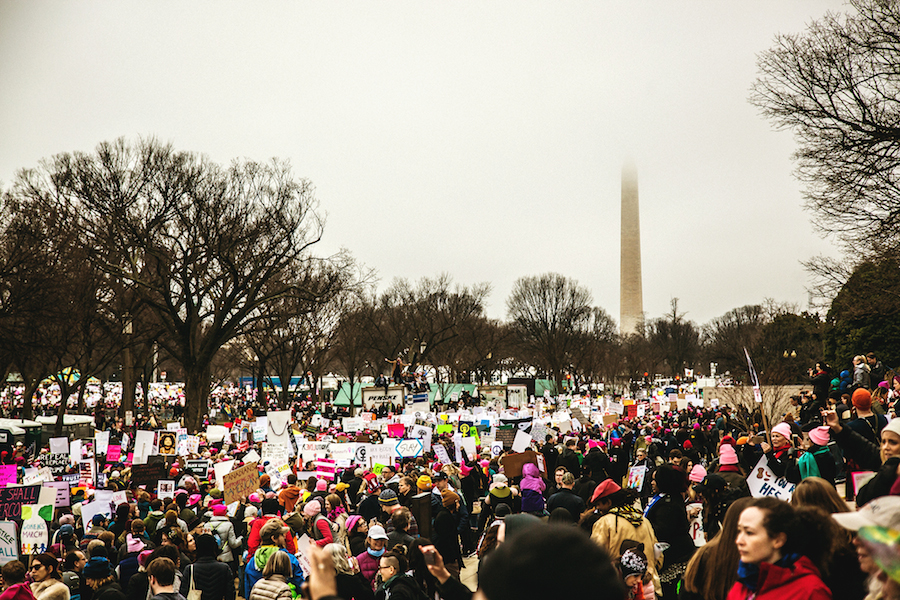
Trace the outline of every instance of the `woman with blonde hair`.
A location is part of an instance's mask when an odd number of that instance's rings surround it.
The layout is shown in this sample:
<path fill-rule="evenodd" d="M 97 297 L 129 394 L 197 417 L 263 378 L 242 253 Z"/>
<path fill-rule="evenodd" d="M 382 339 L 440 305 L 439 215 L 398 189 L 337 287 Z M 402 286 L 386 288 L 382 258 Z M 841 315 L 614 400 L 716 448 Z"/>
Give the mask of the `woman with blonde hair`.
<path fill-rule="evenodd" d="M 336 542 L 325 546 L 324 551 L 331 555 L 336 571 L 337 596 L 345 600 L 371 600 L 375 597 L 371 587 L 361 574 L 354 558 L 349 557 L 346 547 Z"/>
<path fill-rule="evenodd" d="M 289 581 L 292 576 L 292 566 L 289 556 L 286 552 L 276 551 L 269 556 L 262 571 L 262 578 L 255 583 L 247 600 L 291 600 L 294 594 Z"/>

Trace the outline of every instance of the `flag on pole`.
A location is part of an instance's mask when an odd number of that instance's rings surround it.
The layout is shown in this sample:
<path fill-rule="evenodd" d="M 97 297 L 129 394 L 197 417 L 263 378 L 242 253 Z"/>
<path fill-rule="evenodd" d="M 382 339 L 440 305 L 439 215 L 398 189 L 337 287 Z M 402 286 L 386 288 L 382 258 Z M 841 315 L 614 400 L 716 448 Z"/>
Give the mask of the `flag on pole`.
<path fill-rule="evenodd" d="M 744 346 L 744 350 L 748 365 L 749 372 L 753 389 L 754 398 L 757 403 L 761 403 L 762 401 L 760 386 L 758 376 L 755 370 L 750 356 L 748 350 Z"/>

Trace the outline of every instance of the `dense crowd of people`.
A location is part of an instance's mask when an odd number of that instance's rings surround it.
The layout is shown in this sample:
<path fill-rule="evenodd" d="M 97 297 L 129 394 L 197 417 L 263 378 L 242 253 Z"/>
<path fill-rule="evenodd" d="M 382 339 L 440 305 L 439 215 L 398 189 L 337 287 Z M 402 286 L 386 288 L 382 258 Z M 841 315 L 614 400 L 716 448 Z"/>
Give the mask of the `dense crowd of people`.
<path fill-rule="evenodd" d="M 315 461 L 294 460 L 290 473 L 278 478 L 259 460 L 258 488 L 226 505 L 223 482 L 186 468 L 189 459 L 242 462 L 249 451 L 264 455 L 264 443 L 240 435 L 215 443 L 202 438 L 198 453 L 167 460 L 168 477 L 177 484 L 173 497 L 161 497 L 154 485 L 135 485 L 127 462 L 103 460 L 103 488 L 125 493 L 126 500 L 84 523 L 80 508 L 97 493 L 90 485 L 73 491 L 72 506 L 55 508 L 48 551 L 8 562 L 1 568 L 4 600 L 287 600 L 301 596 L 350 600 L 507 598 L 596 597 L 652 600 L 697 599 L 760 600 L 801 597 L 870 600 L 900 598 L 900 422 L 894 414 L 900 379 L 861 356 L 853 372 L 833 377 L 822 362 L 810 373 L 812 392 L 793 397 L 791 411 L 772 424 L 759 412 L 739 415 L 730 407 L 691 407 L 618 417 L 614 423 L 553 427 L 524 455 L 479 444 L 473 457 L 457 448 L 458 436 L 434 433 L 433 444 L 458 460 L 441 463 L 435 451 L 383 465 L 350 464 L 331 473 L 316 472 Z M 313 433 L 317 405 L 294 406 L 295 430 L 314 437 L 343 435 L 339 419 Z M 784 482 L 785 497 L 757 493 L 747 482 L 757 468 Z M 18 447 L 2 461 L 19 466 L 19 477 L 42 460 Z M 134 431 L 115 420 L 107 425 L 114 442 Z M 466 569 L 478 569 L 478 591 L 472 591 L 460 581 Z M 372 428 L 355 433 L 376 442 L 382 433 Z M 251 406 L 230 407 L 221 414 L 230 418 Z"/>

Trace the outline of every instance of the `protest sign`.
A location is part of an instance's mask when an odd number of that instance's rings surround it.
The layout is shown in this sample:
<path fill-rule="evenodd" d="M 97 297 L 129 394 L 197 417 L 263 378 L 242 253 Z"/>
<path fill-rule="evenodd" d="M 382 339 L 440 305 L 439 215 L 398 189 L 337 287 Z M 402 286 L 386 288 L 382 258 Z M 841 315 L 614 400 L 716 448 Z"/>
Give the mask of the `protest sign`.
<path fill-rule="evenodd" d="M 390 465 L 394 463 L 394 447 L 387 444 L 370 444 L 368 447 L 367 459 L 370 467 L 376 464 L 385 465 Z"/>
<path fill-rule="evenodd" d="M 414 458 L 419 456 L 423 452 L 424 448 L 422 441 L 415 438 L 400 440 L 396 446 L 396 454 L 402 458 Z"/>
<path fill-rule="evenodd" d="M 624 405 L 620 402 L 610 401 L 607 408 L 611 412 L 617 415 L 621 415 L 624 413 L 625 409 Z"/>
<path fill-rule="evenodd" d="M 261 458 L 259 454 L 257 453 L 255 449 L 250 449 L 242 458 L 243 462 L 247 463 L 252 462 L 259 462 Z"/>
<path fill-rule="evenodd" d="M 53 480 L 53 476 L 50 468 L 46 467 L 39 468 L 32 473 L 23 477 L 23 485 L 31 485 Z"/>
<path fill-rule="evenodd" d="M 9 521 L 2 521 L 0 524 L 0 566 L 12 561 L 17 560 L 19 556 L 18 552 L 17 531 L 16 523 Z"/>
<path fill-rule="evenodd" d="M 331 459 L 322 459 L 315 461 L 314 465 L 316 469 L 316 476 L 320 479 L 324 479 L 330 481 L 334 481 L 336 476 L 336 462 Z"/>
<path fill-rule="evenodd" d="M 527 450 L 520 453 L 506 455 L 501 458 L 500 462 L 504 469 L 504 474 L 510 479 L 521 476 L 524 464 L 528 463 L 532 463 L 536 465 L 541 473 L 546 474 L 546 470 L 542 455 L 532 450 Z"/>
<path fill-rule="evenodd" d="M 135 484 L 141 485 L 142 484 L 151 487 L 156 487 L 156 482 L 160 479 L 165 477 L 166 471 L 164 463 L 154 463 L 152 464 L 136 464 L 132 466 L 131 475 L 131 481 Z"/>
<path fill-rule="evenodd" d="M 495 440 L 503 444 L 504 448 L 509 448 L 511 449 L 515 440 L 518 429 L 512 426 L 498 426 L 496 429 L 496 436 Z"/>
<path fill-rule="evenodd" d="M 128 497 L 126 491 L 115 491 L 112 496 L 112 503 L 114 507 L 118 507 L 122 504 L 128 504 Z"/>
<path fill-rule="evenodd" d="M 55 493 L 54 507 L 58 508 L 70 506 L 71 502 L 69 483 L 64 481 L 47 481 L 42 484 L 42 487 L 54 489 Z"/>
<path fill-rule="evenodd" d="M 647 466 L 633 466 L 629 468 L 627 483 L 626 487 L 632 489 L 641 490 L 643 486 L 647 470 Z"/>
<path fill-rule="evenodd" d="M 207 428 L 207 439 L 210 444 L 215 443 L 222 442 L 228 434 L 229 432 L 228 428 L 218 425 L 209 425 Z"/>
<path fill-rule="evenodd" d="M 688 510 L 693 508 L 697 509 L 697 513 L 694 517 L 689 519 L 689 530 L 695 546 L 698 547 L 705 545 L 706 541 L 702 520 L 702 503 L 697 502 L 687 505 Z"/>
<path fill-rule="evenodd" d="M 771 496 L 786 501 L 790 501 L 792 494 L 797 485 L 789 482 L 783 477 L 776 477 L 768 466 L 767 456 L 763 455 L 757 464 L 752 470 L 747 479 L 748 486 L 753 497 L 762 497 Z"/>
<path fill-rule="evenodd" d="M 591 423 L 589 419 L 580 408 L 576 408 L 572 410 L 572 414 L 575 419 L 585 427 L 589 428 L 591 427 Z"/>
<path fill-rule="evenodd" d="M 80 485 L 93 487 L 96 483 L 96 464 L 94 459 L 88 459 L 80 462 L 79 468 L 80 478 Z"/>
<path fill-rule="evenodd" d="M 436 444 L 433 446 L 433 450 L 438 461 L 443 464 L 450 464 L 453 462 L 450 457 L 445 446 L 441 444 Z"/>
<path fill-rule="evenodd" d="M 213 464 L 216 486 L 219 490 L 223 489 L 225 475 L 231 472 L 236 461 L 234 460 L 229 460 Z"/>
<path fill-rule="evenodd" d="M 502 453 L 504 449 L 503 442 L 496 441 L 491 444 L 491 457 L 499 457 Z"/>
<path fill-rule="evenodd" d="M 531 435 L 519 429 L 516 433 L 512 447 L 512 452 L 522 452 L 529 448 L 530 444 L 532 440 Z"/>
<path fill-rule="evenodd" d="M 94 516 L 99 514 L 107 517 L 111 516 L 112 512 L 110 508 L 109 501 L 97 500 L 89 503 L 84 503 L 82 506 L 82 519 L 84 523 L 91 523 Z"/>
<path fill-rule="evenodd" d="M 69 447 L 70 449 L 70 461 L 77 463 L 82 460 L 82 440 L 76 439 L 71 442 Z"/>
<path fill-rule="evenodd" d="M 107 446 L 106 459 L 108 463 L 119 462 L 121 455 L 121 445 L 111 444 Z"/>
<path fill-rule="evenodd" d="M 860 471 L 856 472 L 851 472 L 852 484 L 855 497 L 858 493 L 859 489 L 864 486 L 867 482 L 875 476 L 877 472 L 871 471 Z"/>
<path fill-rule="evenodd" d="M 3 487 L 9 484 L 17 484 L 17 469 L 16 465 L 0 465 L 0 487 Z"/>
<path fill-rule="evenodd" d="M 191 471 L 194 475 L 202 479 L 206 479 L 208 476 L 210 461 L 206 459 L 196 459 L 192 460 L 186 460 L 186 468 Z"/>
<path fill-rule="evenodd" d="M 161 499 L 174 498 L 175 482 L 174 480 L 159 480 L 157 486 L 158 491 L 157 496 Z"/>
<path fill-rule="evenodd" d="M 46 522 L 42 519 L 31 519 L 24 522 L 20 533 L 21 545 L 20 544 L 22 555 L 40 554 L 46 552 L 49 542 Z"/>
<path fill-rule="evenodd" d="M 56 438 L 49 438 L 49 445 L 50 453 L 55 454 L 60 453 L 65 454 L 69 454 L 69 442 L 68 438 L 64 437 L 60 437 Z"/>
<path fill-rule="evenodd" d="M 95 431 L 94 439 L 95 441 L 95 455 L 106 455 L 109 442 L 110 432 L 108 431 Z"/>
<path fill-rule="evenodd" d="M 619 418 L 617 414 L 604 414 L 602 417 L 602 422 L 604 427 L 607 427 L 617 422 Z"/>
<path fill-rule="evenodd" d="M 236 501 L 240 501 L 242 497 L 247 496 L 255 491 L 259 486 L 259 481 L 258 464 L 255 462 L 245 465 L 223 476 L 223 484 L 224 500 L 226 504 L 230 504 Z"/>
<path fill-rule="evenodd" d="M 475 438 L 470 437 L 466 437 L 461 439 L 459 443 L 462 447 L 466 454 L 469 460 L 473 460 L 477 458 L 476 448 L 477 444 Z"/>
<path fill-rule="evenodd" d="M 21 506 L 28 504 L 35 504 L 39 501 L 41 485 L 32 485 L 30 486 L 8 487 L 0 489 L 0 520 L 4 520 L 21 519 Z"/>
<path fill-rule="evenodd" d="M 53 518 L 53 512 L 54 508 L 52 504 L 46 504 L 42 505 L 23 505 L 22 510 L 22 519 L 26 521 L 39 518 L 45 521 L 51 521 Z"/>
<path fill-rule="evenodd" d="M 135 435 L 133 454 L 133 462 L 135 465 L 147 463 L 147 457 L 154 453 L 155 433 L 152 431 L 146 431 L 138 430 Z"/>

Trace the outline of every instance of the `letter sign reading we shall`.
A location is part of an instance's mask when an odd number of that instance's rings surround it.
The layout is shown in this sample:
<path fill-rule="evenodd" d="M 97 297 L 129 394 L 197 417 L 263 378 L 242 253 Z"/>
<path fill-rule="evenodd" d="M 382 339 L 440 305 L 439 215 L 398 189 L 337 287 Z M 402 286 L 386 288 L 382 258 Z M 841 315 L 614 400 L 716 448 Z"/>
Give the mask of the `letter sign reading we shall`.
<path fill-rule="evenodd" d="M 39 500 L 41 485 L 25 486 L 0 489 L 0 520 L 6 520 L 21 519 L 22 506 L 28 504 L 37 504 Z"/>
<path fill-rule="evenodd" d="M 259 482 L 258 463 L 254 462 L 243 466 L 227 474 L 223 477 L 224 493 L 224 500 L 226 505 L 240 500 L 242 496 L 248 496 L 258 488 Z"/>

